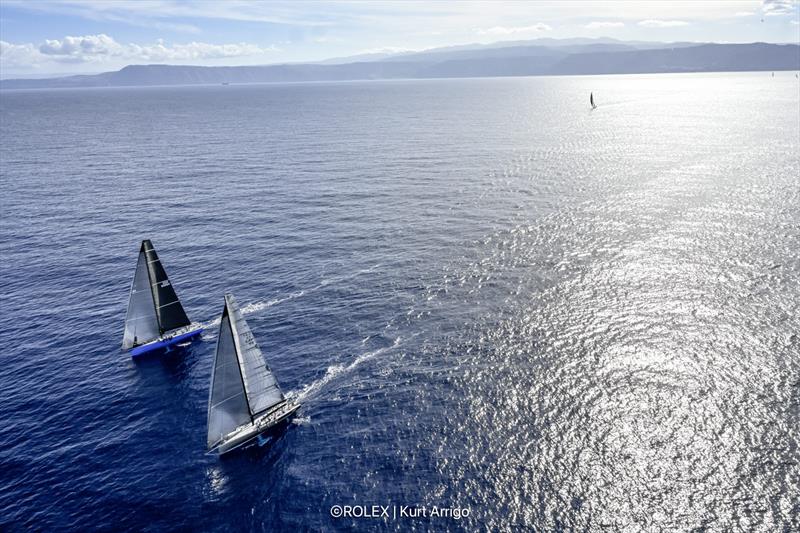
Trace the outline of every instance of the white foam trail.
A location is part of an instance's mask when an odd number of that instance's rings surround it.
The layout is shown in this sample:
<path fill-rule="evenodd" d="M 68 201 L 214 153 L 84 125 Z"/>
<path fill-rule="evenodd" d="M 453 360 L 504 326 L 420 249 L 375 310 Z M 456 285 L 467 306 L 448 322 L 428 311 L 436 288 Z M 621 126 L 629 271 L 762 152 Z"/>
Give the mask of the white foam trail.
<path fill-rule="evenodd" d="M 292 419 L 292 422 L 296 425 L 308 425 L 311 423 L 311 419 L 309 415 L 304 417 L 296 417 Z"/>
<path fill-rule="evenodd" d="M 241 307 L 240 310 L 243 315 L 247 315 L 255 313 L 287 301 L 303 296 L 306 292 L 305 290 L 301 290 L 283 297 L 261 302 L 252 302 Z M 215 319 L 201 324 L 204 329 L 206 329 L 218 326 L 220 322 L 220 318 Z"/>
<path fill-rule="evenodd" d="M 306 294 L 306 290 L 301 290 L 283 297 L 274 299 L 264 302 L 253 302 L 246 305 L 241 308 L 241 311 L 243 315 L 253 314 L 284 302 L 298 298 Z"/>
<path fill-rule="evenodd" d="M 290 391 L 286 393 L 286 397 L 302 401 L 320 389 L 337 376 L 351 372 L 362 363 L 398 346 L 402 340 L 398 335 L 391 346 L 385 347 L 369 352 L 365 352 L 357 357 L 348 365 L 332 365 L 326 369 L 325 374 L 319 379 L 311 383 L 298 391 Z M 284 302 L 298 298 L 332 284 L 352 279 L 362 274 L 369 273 L 380 267 L 380 263 L 368 268 L 360 270 L 352 274 L 324 280 L 315 286 L 292 293 L 282 297 L 262 302 L 252 302 L 240 308 L 243 315 L 253 314 Z M 199 324 L 206 330 L 219 325 L 221 319 L 217 319 Z M 362 339 L 363 346 L 372 336 Z M 392 324 L 387 324 L 385 329 L 389 328 Z M 311 419 L 299 419 L 304 422 Z M 208 331 L 206 334 L 213 337 Z"/>
<path fill-rule="evenodd" d="M 327 368 L 325 374 L 319 379 L 311 383 L 298 391 L 291 391 L 286 394 L 287 397 L 302 401 L 318 391 L 337 376 L 351 372 L 365 361 L 372 359 L 378 355 L 386 352 L 399 346 L 402 337 L 396 337 L 393 344 L 389 347 L 385 347 L 369 352 L 361 354 L 346 366 L 341 364 L 332 365 Z"/>
<path fill-rule="evenodd" d="M 318 284 L 308 289 L 304 289 L 284 296 L 266 301 L 258 301 L 247 304 L 240 308 L 243 315 L 247 315 L 260 312 L 273 306 L 298 298 L 332 284 L 352 279 L 362 274 L 369 273 L 380 267 L 380 263 L 365 269 L 359 270 L 352 274 L 329 279 L 323 280 Z M 216 318 L 206 322 L 197 323 L 205 330 L 217 327 L 220 322 L 220 318 Z M 211 335 L 207 330 L 205 335 Z"/>

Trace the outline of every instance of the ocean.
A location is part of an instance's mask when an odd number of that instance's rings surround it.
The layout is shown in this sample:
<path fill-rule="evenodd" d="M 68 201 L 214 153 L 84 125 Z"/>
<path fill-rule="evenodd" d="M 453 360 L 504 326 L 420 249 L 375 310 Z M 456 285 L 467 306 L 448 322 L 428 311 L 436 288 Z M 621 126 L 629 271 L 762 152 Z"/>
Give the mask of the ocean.
<path fill-rule="evenodd" d="M 472 79 L 25 91 L 0 93 L 1 244 L 3 297 L 0 333 L 0 524 L 1 530 L 264 531 L 286 530 L 790 531 L 800 526 L 800 83 L 790 72 Z M 213 350 L 225 291 L 234 293 L 283 390 L 304 406 L 274 444 L 223 458 L 206 455 L 206 412 Z M 190 318 L 207 326 L 200 342 L 162 356 L 134 360 L 120 349 L 128 293 L 141 239 L 151 239 Z"/>

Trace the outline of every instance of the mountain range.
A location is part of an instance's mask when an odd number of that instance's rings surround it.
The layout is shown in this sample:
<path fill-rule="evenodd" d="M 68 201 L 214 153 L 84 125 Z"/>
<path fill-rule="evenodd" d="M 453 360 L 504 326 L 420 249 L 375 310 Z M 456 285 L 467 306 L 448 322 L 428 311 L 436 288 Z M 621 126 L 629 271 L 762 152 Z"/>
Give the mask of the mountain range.
<path fill-rule="evenodd" d="M 423 51 L 365 55 L 333 59 L 315 63 L 302 63 L 255 66 L 228 66 L 216 67 L 155 64 L 127 66 L 117 71 L 98 74 L 38 79 L 0 79 L 0 88 L 7 89 L 176 85 L 360 80 L 381 79 L 613 74 L 800 70 L 800 45 L 759 43 L 739 44 L 626 42 L 609 39 L 539 39 L 531 41 L 504 42 L 485 45 L 466 45 L 432 49 Z"/>

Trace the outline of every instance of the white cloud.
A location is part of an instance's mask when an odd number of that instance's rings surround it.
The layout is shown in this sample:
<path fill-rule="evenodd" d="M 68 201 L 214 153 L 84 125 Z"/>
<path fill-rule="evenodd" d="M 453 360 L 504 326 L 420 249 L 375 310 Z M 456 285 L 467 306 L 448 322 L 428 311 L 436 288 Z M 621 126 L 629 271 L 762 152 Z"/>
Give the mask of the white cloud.
<path fill-rule="evenodd" d="M 743 17 L 754 16 L 755 14 L 754 12 L 746 11 L 739 11 L 734 14 L 735 17 Z"/>
<path fill-rule="evenodd" d="M 313 42 L 321 44 L 330 43 L 339 43 L 344 42 L 343 39 L 334 37 L 326 36 L 320 36 L 312 39 Z"/>
<path fill-rule="evenodd" d="M 788 15 L 793 13 L 798 4 L 797 0 L 762 0 L 762 4 L 761 9 L 765 16 L 773 16 Z"/>
<path fill-rule="evenodd" d="M 44 63 L 87 63 L 134 62 L 145 61 L 150 62 L 185 61 L 255 56 L 278 50 L 274 46 L 264 47 L 246 43 L 218 44 L 195 42 L 168 45 L 161 39 L 152 44 L 119 43 L 106 34 L 80 36 L 67 36 L 62 39 L 47 40 L 38 47 L 31 43 L 17 44 L 0 41 L 0 60 L 4 67 L 36 67 Z"/>
<path fill-rule="evenodd" d="M 380 48 L 363 49 L 356 52 L 359 54 L 398 54 L 400 53 L 415 52 L 419 50 L 409 48 L 399 47 L 382 47 Z"/>
<path fill-rule="evenodd" d="M 3 0 L 3 5 L 28 10 L 77 16 L 91 20 L 124 22 L 137 26 L 153 27 L 178 31 L 196 31 L 197 27 L 191 24 L 168 22 L 168 19 L 199 19 L 240 21 L 309 26 L 326 26 L 330 25 L 325 16 L 301 6 L 294 6 L 292 2 L 260 2 L 244 0 L 206 1 L 188 2 L 184 0 L 40 0 Z"/>
<path fill-rule="evenodd" d="M 495 26 L 487 29 L 478 29 L 476 30 L 479 35 L 510 35 L 524 33 L 532 33 L 552 30 L 552 27 L 543 23 L 538 23 L 533 25 L 520 27 Z"/>
<path fill-rule="evenodd" d="M 674 27 L 685 26 L 689 23 L 684 21 L 678 20 L 666 20 L 648 19 L 637 22 L 639 26 L 654 28 L 661 28 Z"/>
<path fill-rule="evenodd" d="M 111 55 L 123 53 L 123 46 L 115 42 L 114 39 L 104 34 L 92 35 L 74 37 L 69 35 L 62 40 L 45 40 L 44 44 L 39 46 L 39 51 L 43 54 L 57 56 L 80 56 Z"/>
<path fill-rule="evenodd" d="M 585 28 L 590 29 L 597 29 L 616 28 L 623 27 L 626 25 L 622 22 L 602 21 L 596 21 L 585 24 Z"/>
<path fill-rule="evenodd" d="M 39 54 L 38 49 L 32 44 L 15 44 L 4 41 L 0 41 L 0 64 L 4 67 L 11 65 L 22 65 L 29 64 L 31 59 Z"/>

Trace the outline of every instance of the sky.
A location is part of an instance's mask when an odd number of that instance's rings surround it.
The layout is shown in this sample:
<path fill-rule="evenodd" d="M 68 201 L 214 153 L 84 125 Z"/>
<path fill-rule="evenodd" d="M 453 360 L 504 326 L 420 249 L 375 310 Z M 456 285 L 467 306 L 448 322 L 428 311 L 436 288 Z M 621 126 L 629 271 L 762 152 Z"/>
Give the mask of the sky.
<path fill-rule="evenodd" d="M 0 77 L 7 78 L 96 73 L 115 70 L 131 64 L 251 65 L 314 61 L 367 53 L 419 50 L 454 45 L 549 38 L 608 37 L 623 40 L 663 41 L 800 43 L 800 4 L 799 0 L 633 1 L 564 1 L 560 2 L 512 1 L 287 1 L 199 0 L 0 0 Z"/>

